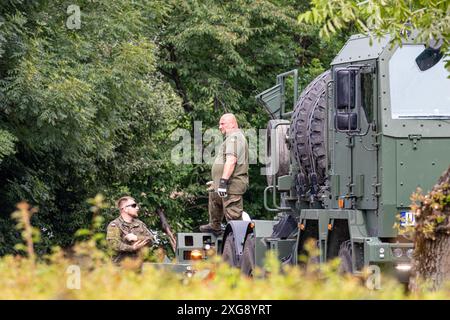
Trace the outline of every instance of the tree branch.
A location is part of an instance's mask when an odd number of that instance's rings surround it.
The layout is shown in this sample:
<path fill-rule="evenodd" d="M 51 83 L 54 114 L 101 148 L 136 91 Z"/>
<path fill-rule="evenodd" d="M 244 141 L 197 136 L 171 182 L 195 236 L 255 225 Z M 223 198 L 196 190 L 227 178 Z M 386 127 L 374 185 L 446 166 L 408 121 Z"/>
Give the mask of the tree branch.
<path fill-rule="evenodd" d="M 182 106 L 185 112 L 189 112 L 193 111 L 193 107 L 191 102 L 189 101 L 186 89 L 183 84 L 179 72 L 177 68 L 173 67 L 169 71 L 159 68 L 162 74 L 171 79 L 174 83 L 177 91 L 181 98 L 182 98 L 183 102 Z M 177 58 L 174 46 L 171 44 L 163 47 L 169 52 L 169 58 L 170 62 L 175 63 L 177 62 Z"/>
<path fill-rule="evenodd" d="M 155 212 L 159 215 L 163 231 L 168 235 L 171 246 L 174 252 L 176 253 L 176 239 L 171 230 L 170 225 L 169 225 L 163 210 L 162 208 L 158 208 Z"/>

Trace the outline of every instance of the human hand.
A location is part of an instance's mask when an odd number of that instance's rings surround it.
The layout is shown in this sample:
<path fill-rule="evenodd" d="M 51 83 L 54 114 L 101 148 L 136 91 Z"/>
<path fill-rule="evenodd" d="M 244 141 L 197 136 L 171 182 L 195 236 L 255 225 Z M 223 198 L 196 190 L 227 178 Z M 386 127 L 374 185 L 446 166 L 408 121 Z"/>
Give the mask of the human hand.
<path fill-rule="evenodd" d="M 146 238 L 146 239 L 139 240 L 134 243 L 133 243 L 132 247 L 134 251 L 138 250 L 148 244 L 148 243 L 150 239 Z"/>
<path fill-rule="evenodd" d="M 131 233 L 130 233 L 125 236 L 125 240 L 129 241 L 130 242 L 134 242 L 138 240 L 137 236 L 135 234 Z"/>
<path fill-rule="evenodd" d="M 214 191 L 214 181 L 209 181 L 206 183 L 207 189 L 207 191 L 210 192 Z"/>
<path fill-rule="evenodd" d="M 221 178 L 219 184 L 219 186 L 217 190 L 218 195 L 223 198 L 227 196 L 228 179 L 225 179 Z"/>

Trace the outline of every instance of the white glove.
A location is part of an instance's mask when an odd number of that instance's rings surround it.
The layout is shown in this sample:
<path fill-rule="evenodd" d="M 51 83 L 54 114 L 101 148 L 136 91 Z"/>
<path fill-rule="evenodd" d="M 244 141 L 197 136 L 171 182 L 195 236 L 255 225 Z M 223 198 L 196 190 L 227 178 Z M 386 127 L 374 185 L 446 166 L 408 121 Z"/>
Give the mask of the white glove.
<path fill-rule="evenodd" d="M 217 192 L 219 196 L 220 197 L 225 198 L 223 197 L 227 197 L 228 179 L 225 179 L 221 178 L 219 184 L 219 188 L 218 186 Z"/>

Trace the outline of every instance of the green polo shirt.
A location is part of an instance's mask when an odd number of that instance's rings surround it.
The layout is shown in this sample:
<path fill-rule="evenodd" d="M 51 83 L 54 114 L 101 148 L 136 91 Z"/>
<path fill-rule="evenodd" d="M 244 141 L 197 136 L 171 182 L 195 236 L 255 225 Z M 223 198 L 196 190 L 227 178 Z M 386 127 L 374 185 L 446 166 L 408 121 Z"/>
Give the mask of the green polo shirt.
<path fill-rule="evenodd" d="M 248 170 L 249 166 L 248 161 L 249 157 L 248 144 L 246 139 L 241 130 L 239 129 L 226 135 L 224 142 L 220 146 L 218 153 L 212 166 L 211 175 L 214 182 L 214 187 L 216 192 L 223 173 L 224 166 L 226 158 L 226 155 L 233 155 L 238 159 L 233 172 L 229 179 L 228 194 L 244 194 L 249 184 Z"/>

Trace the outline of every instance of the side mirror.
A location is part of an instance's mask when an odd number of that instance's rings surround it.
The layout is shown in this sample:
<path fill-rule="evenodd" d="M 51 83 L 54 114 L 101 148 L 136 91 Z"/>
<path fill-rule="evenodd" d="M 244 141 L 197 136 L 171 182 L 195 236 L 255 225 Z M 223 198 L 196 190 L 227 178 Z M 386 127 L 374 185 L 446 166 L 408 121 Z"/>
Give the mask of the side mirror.
<path fill-rule="evenodd" d="M 441 52 L 440 48 L 434 49 L 436 48 L 427 47 L 415 60 L 417 65 L 421 71 L 425 71 L 429 69 L 435 65 L 440 61 L 444 54 Z"/>
<path fill-rule="evenodd" d="M 355 112 L 349 112 L 351 113 L 344 112 L 340 112 L 336 114 L 336 126 L 339 131 L 353 131 L 357 130 L 358 125 L 357 118 L 357 113 Z"/>
<path fill-rule="evenodd" d="M 355 68 L 344 68 L 335 70 L 335 104 L 334 117 L 335 129 L 340 132 L 345 132 L 348 134 L 356 134 L 359 130 L 360 94 L 360 70 Z"/>
<path fill-rule="evenodd" d="M 342 69 L 344 70 L 337 70 L 336 75 L 336 109 L 355 109 L 355 98 L 356 76 L 356 71 L 354 70 Z"/>

